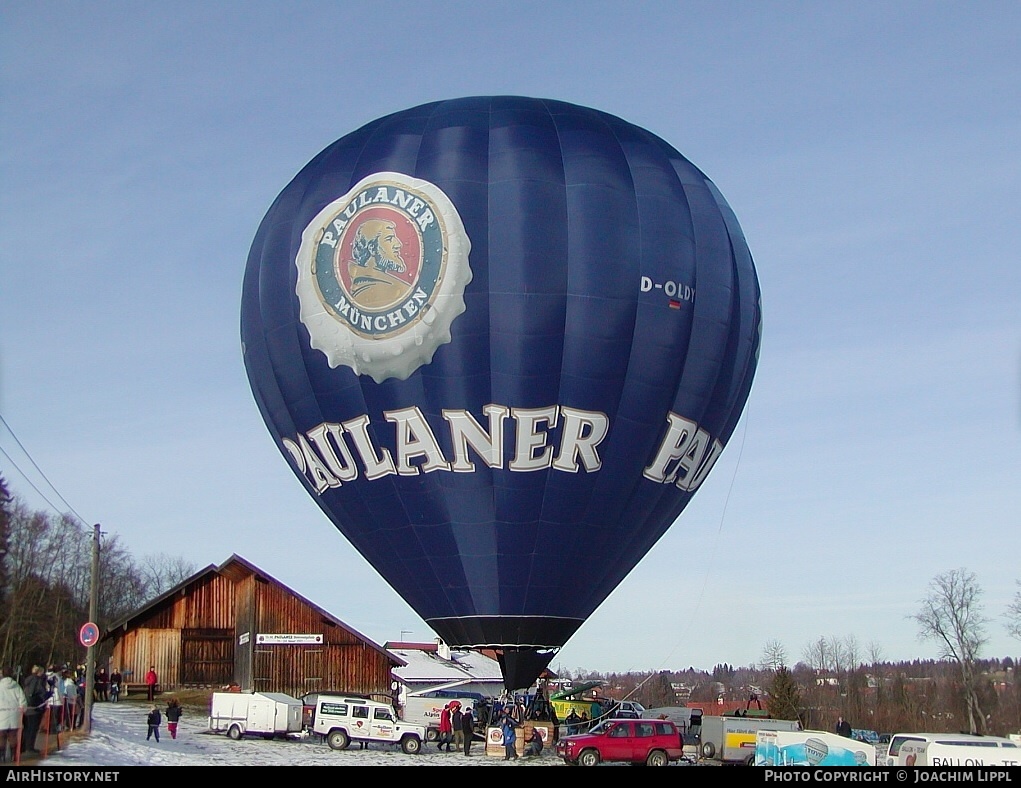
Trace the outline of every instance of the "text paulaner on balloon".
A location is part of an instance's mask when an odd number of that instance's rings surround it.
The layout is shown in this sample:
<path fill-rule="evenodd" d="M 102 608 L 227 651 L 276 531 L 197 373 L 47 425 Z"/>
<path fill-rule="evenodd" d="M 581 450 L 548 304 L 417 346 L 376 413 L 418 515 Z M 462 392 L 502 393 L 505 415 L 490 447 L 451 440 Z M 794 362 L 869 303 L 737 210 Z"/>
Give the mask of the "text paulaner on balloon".
<path fill-rule="evenodd" d="M 505 468 L 513 472 L 532 472 L 549 468 L 570 473 L 598 471 L 602 465 L 597 448 L 610 430 L 607 414 L 556 405 L 543 408 L 525 409 L 492 404 L 483 408 L 490 424 L 486 429 L 467 410 L 443 409 L 452 460 L 445 454 L 428 420 L 417 406 L 383 412 L 385 420 L 394 424 L 394 450 L 376 444 L 370 434 L 370 417 L 364 414 L 341 423 L 322 423 L 293 438 L 282 438 L 282 444 L 299 470 L 319 495 L 363 476 L 370 481 L 392 475 L 412 476 L 433 471 L 474 472 L 476 467 L 468 448 L 490 468 L 504 468 L 505 420 L 512 420 L 513 453 Z M 701 484 L 722 452 L 723 445 L 693 421 L 673 413 L 667 413 L 668 426 L 652 462 L 642 471 L 645 479 L 692 492 Z"/>

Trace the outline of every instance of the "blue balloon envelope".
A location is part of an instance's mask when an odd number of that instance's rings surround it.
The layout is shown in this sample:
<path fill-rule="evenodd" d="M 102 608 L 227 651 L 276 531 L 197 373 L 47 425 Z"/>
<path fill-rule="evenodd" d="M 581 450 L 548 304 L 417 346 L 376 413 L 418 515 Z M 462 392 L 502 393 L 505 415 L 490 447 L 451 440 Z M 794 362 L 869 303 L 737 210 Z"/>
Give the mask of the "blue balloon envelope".
<path fill-rule="evenodd" d="M 262 221 L 249 254 L 243 289 L 241 325 L 244 359 L 255 400 L 274 439 L 295 473 L 337 528 L 420 616 L 451 646 L 499 649 L 508 688 L 525 688 L 680 515 L 734 431 L 752 383 L 761 333 L 760 291 L 751 256 L 734 214 L 712 182 L 659 136 L 606 113 L 558 101 L 492 95 L 435 102 L 377 119 L 326 147 L 284 188 Z"/>

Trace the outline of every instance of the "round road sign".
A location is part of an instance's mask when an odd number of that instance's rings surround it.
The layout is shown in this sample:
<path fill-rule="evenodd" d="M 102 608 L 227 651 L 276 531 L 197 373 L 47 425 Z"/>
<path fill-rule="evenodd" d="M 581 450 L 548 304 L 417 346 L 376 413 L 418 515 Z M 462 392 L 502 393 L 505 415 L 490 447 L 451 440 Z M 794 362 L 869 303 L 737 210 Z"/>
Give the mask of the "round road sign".
<path fill-rule="evenodd" d="M 81 628 L 79 634 L 79 639 L 82 645 L 86 647 L 90 647 L 96 644 L 99 639 L 99 628 L 94 622 L 86 622 Z"/>

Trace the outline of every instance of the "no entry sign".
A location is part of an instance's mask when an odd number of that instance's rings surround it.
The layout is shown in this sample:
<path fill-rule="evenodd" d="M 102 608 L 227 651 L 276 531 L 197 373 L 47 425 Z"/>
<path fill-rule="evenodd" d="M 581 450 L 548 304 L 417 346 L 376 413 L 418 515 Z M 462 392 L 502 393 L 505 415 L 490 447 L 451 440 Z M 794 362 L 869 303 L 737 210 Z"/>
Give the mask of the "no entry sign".
<path fill-rule="evenodd" d="M 99 639 L 99 628 L 94 622 L 86 622 L 81 628 L 79 634 L 79 639 L 81 644 L 86 647 L 90 647 L 96 644 Z"/>

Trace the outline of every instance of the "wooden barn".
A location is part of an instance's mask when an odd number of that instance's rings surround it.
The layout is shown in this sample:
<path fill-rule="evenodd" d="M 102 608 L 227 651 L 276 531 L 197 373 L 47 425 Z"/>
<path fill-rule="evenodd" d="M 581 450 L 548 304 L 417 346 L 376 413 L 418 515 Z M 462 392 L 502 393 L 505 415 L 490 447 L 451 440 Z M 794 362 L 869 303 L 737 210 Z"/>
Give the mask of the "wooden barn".
<path fill-rule="evenodd" d="M 403 660 L 371 641 L 236 554 L 220 565 L 203 569 L 110 628 L 101 640 L 113 651 L 108 671 L 119 667 L 132 691 L 142 684 L 150 666 L 155 666 L 161 691 L 189 688 L 222 688 L 234 684 L 243 691 L 282 692 L 297 697 L 316 690 L 341 690 L 351 692 L 393 694 L 392 669 L 406 665 Z"/>

